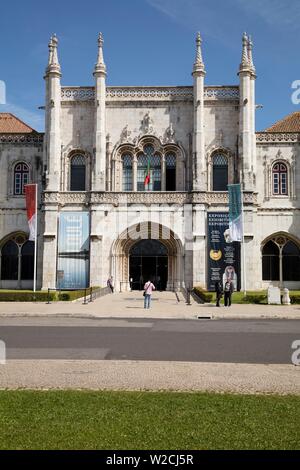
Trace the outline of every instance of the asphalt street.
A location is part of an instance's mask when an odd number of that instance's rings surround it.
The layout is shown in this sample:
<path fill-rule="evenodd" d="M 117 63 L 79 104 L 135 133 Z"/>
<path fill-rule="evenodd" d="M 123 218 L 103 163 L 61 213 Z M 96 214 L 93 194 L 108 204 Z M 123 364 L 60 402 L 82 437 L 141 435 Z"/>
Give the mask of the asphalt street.
<path fill-rule="evenodd" d="M 265 364 L 291 364 L 292 345 L 295 340 L 300 340 L 300 321 L 288 320 L 171 320 L 145 319 L 77 319 L 51 318 L 0 318 L 0 339 L 6 343 L 7 359 L 42 359 L 123 360 L 174 361 Z"/>

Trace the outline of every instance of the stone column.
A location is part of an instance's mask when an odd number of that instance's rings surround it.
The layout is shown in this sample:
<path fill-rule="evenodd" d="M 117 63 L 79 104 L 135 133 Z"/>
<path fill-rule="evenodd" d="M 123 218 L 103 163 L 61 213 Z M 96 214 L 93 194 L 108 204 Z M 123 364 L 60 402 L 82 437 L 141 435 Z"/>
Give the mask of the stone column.
<path fill-rule="evenodd" d="M 205 160 L 205 146 L 204 123 L 204 87 L 205 67 L 202 58 L 201 46 L 202 40 L 199 32 L 196 39 L 197 52 L 192 75 L 194 79 L 194 120 L 193 143 L 193 189 L 197 191 L 206 191 Z"/>
<path fill-rule="evenodd" d="M 137 157 L 135 154 L 133 157 L 133 169 L 132 167 L 133 175 L 133 180 L 132 182 L 133 188 L 132 188 L 135 193 L 137 190 Z"/>
<path fill-rule="evenodd" d="M 61 86 L 60 82 L 61 78 L 61 69 L 58 60 L 57 50 L 58 40 L 55 34 L 50 38 L 49 49 L 49 57 L 48 64 L 45 75 L 46 89 L 45 118 L 45 140 L 44 144 L 45 160 L 47 164 L 47 190 L 52 191 L 60 191 L 61 148 L 60 115 L 61 113 Z"/>
<path fill-rule="evenodd" d="M 94 129 L 94 162 L 92 184 L 92 191 L 105 191 L 106 187 L 106 144 L 105 127 L 106 99 L 106 86 L 105 82 L 106 74 L 106 67 L 103 58 L 103 38 L 100 32 L 98 39 L 98 59 L 94 69 L 95 85 L 95 106 Z"/>
<path fill-rule="evenodd" d="M 161 189 L 162 191 L 166 191 L 166 159 L 164 154 L 162 155 L 161 164 Z"/>

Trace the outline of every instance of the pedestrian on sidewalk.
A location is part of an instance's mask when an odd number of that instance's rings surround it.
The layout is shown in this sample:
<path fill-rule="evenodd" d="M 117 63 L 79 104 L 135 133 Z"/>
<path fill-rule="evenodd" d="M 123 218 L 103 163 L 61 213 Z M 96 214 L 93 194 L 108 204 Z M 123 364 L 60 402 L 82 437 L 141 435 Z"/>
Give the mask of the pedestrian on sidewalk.
<path fill-rule="evenodd" d="M 216 307 L 220 307 L 220 301 L 223 295 L 223 291 L 221 283 L 218 280 L 215 284 L 216 300 Z"/>
<path fill-rule="evenodd" d="M 107 286 L 111 289 L 111 293 L 114 293 L 114 285 L 113 276 L 110 276 L 107 281 Z"/>
<path fill-rule="evenodd" d="M 224 290 L 224 305 L 230 307 L 231 305 L 231 299 L 234 288 L 234 286 L 232 280 L 228 279 L 227 280 L 225 283 Z"/>
<path fill-rule="evenodd" d="M 151 297 L 152 293 L 155 289 L 155 287 L 153 283 L 149 280 L 149 281 L 145 283 L 144 288 L 144 309 L 150 309 L 151 301 Z"/>

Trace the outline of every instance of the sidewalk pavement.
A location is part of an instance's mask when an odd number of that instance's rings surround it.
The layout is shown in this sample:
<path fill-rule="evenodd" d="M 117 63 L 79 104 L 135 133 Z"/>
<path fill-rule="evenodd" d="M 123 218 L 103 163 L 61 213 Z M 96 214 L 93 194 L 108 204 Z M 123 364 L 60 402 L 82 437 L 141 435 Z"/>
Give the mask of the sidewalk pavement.
<path fill-rule="evenodd" d="M 211 304 L 198 304 L 191 298 L 192 305 L 188 306 L 182 294 L 178 294 L 180 302 L 179 303 L 174 292 L 157 292 L 153 294 L 151 308 L 150 310 L 144 310 L 143 305 L 144 300 L 142 292 L 129 292 L 111 294 L 84 305 L 82 300 L 74 302 L 56 302 L 49 304 L 38 302 L 0 302 L 0 317 L 23 316 L 47 316 L 109 318 L 151 318 L 174 319 L 197 319 L 198 317 L 216 319 L 300 319 L 300 305 L 282 306 L 274 306 L 245 304 L 241 305 L 235 304 L 229 308 L 222 307 L 218 308 Z"/>
<path fill-rule="evenodd" d="M 178 391 L 201 391 L 223 393 L 230 392 L 244 394 L 258 394 L 263 393 L 300 395 L 300 368 L 291 365 L 269 364 L 271 365 L 258 364 L 204 363 L 177 362 L 94 360 L 8 360 L 5 366 L 0 366 L 0 389 L 78 389 L 101 390 L 134 390 L 159 391 L 163 390 Z"/>

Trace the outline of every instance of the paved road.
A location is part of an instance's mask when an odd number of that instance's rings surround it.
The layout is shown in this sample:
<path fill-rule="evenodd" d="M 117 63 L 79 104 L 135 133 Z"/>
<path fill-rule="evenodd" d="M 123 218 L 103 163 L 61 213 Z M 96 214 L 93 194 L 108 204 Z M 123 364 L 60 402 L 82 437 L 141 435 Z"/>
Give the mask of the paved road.
<path fill-rule="evenodd" d="M 48 318 L 0 318 L 0 339 L 6 343 L 7 359 L 45 359 L 126 360 L 171 361 L 266 364 L 291 364 L 292 342 L 300 339 L 300 321 L 288 320 L 216 320 L 210 321 L 196 320 L 120 319 L 68 319 Z"/>

